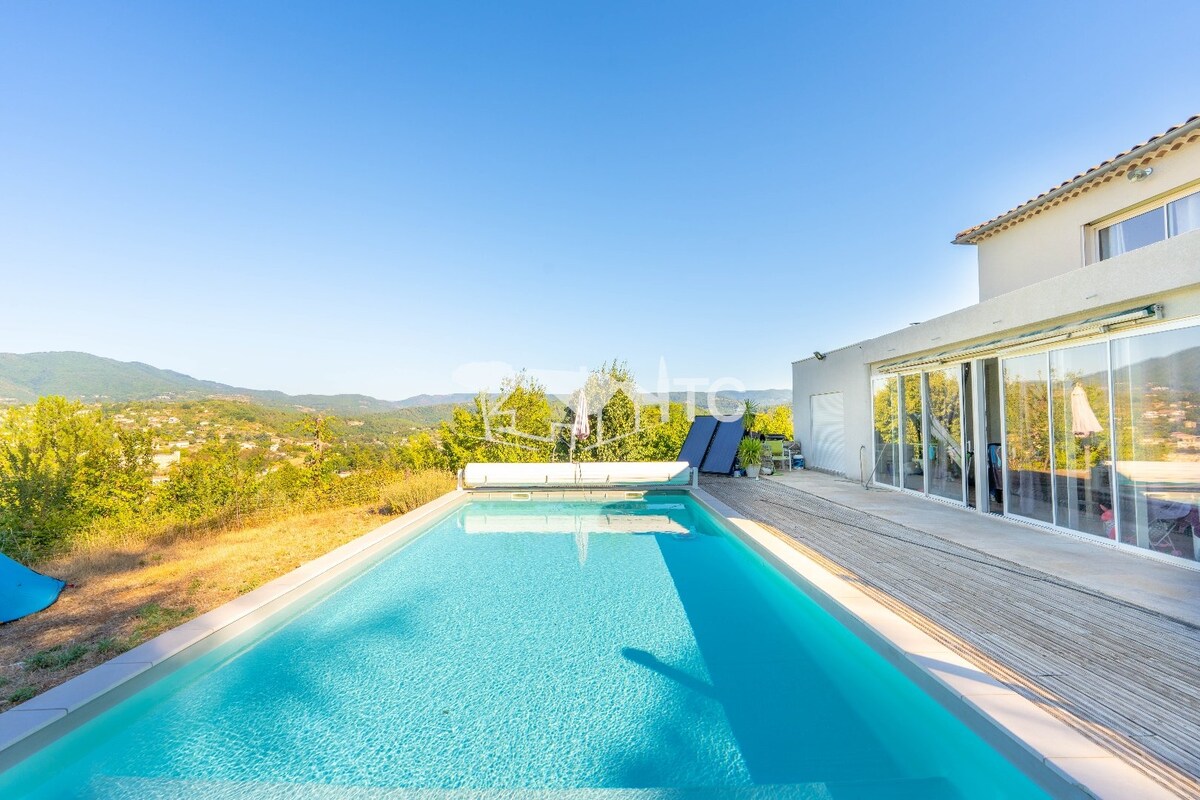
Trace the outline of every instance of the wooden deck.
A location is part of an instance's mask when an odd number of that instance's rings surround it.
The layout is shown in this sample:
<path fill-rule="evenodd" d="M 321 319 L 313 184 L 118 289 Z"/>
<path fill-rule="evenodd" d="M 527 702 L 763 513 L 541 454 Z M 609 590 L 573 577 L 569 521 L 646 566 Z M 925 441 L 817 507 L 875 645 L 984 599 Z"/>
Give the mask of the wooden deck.
<path fill-rule="evenodd" d="M 1200 798 L 1200 628 L 1076 585 L 1025 565 L 1017 564 L 775 482 L 704 477 L 700 486 L 751 519 L 767 525 L 834 573 L 839 574 L 935 638 L 1185 798 Z"/>

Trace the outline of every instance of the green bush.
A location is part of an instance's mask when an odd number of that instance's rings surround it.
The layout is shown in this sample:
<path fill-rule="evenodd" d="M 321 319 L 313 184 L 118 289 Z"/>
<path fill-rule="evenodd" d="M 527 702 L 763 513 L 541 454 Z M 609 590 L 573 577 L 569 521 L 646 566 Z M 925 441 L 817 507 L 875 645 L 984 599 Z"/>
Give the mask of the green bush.
<path fill-rule="evenodd" d="M 55 670 L 67 667 L 84 657 L 89 652 L 89 648 L 81 644 L 76 644 L 69 647 L 60 645 L 36 653 L 24 661 L 24 667 L 25 671 L 44 670 Z"/>
<path fill-rule="evenodd" d="M 379 492 L 379 513 L 386 515 L 396 515 L 408 512 L 454 489 L 456 484 L 454 479 L 448 473 L 436 471 L 425 471 L 385 486 Z"/>
<path fill-rule="evenodd" d="M 17 704 L 22 703 L 35 697 L 38 692 L 37 688 L 31 685 L 26 685 L 20 687 L 11 693 L 5 698 L 8 703 Z"/>

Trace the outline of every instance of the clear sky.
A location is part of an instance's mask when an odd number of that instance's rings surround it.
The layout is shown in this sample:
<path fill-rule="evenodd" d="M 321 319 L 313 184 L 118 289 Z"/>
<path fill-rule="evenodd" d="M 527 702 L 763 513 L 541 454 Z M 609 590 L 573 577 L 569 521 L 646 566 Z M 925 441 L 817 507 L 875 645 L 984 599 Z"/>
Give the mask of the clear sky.
<path fill-rule="evenodd" d="M 977 291 L 973 248 L 949 245 L 953 235 L 1200 111 L 1194 59 L 1200 5 L 1167 3 L 599 3 L 8 2 L 0 13 L 0 351 L 77 350 L 148 363 L 227 383 L 294 392 L 362 392 L 394 400 L 420 392 L 462 391 L 463 364 L 498 362 L 540 370 L 572 370 L 621 357 L 652 385 L 662 359 L 673 377 L 736 377 L 752 388 L 789 387 L 791 361 L 971 304 Z"/>

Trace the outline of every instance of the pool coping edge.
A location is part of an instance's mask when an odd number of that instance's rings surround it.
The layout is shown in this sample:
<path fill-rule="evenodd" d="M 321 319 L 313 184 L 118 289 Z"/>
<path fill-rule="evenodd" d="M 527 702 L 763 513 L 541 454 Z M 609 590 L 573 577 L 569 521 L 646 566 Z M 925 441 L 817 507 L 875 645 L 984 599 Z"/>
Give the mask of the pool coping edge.
<path fill-rule="evenodd" d="M 465 502 L 471 493 L 457 488 L 379 526 L 253 590 L 165 632 L 46 691 L 0 714 L 0 772 L 5 770 L 31 754 L 17 752 L 36 735 L 78 719 L 82 725 L 88 707 L 116 694 L 127 683 L 195 647 L 226 633 L 230 639 L 361 563 L 376 549 L 402 541 L 407 536 L 420 532 L 429 518 Z"/>
<path fill-rule="evenodd" d="M 1175 794 L 1136 768 L 957 654 L 838 575 L 834 574 L 779 536 L 702 489 L 692 489 L 692 496 L 732 527 L 739 537 L 787 577 L 798 584 L 830 613 L 851 627 L 898 669 L 925 690 L 934 690 L 935 699 L 992 745 L 1002 745 L 1005 754 L 1057 779 L 1061 786 L 1050 785 L 1027 769 L 1023 770 L 1043 788 L 1059 794 L 1064 789 L 1077 796 L 1097 798 L 1178 798 Z"/>

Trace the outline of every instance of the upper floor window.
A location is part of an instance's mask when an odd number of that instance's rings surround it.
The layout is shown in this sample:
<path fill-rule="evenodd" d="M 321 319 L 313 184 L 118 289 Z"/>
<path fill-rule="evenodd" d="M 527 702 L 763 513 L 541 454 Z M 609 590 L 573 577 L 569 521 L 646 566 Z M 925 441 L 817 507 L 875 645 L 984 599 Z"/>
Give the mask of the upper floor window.
<path fill-rule="evenodd" d="M 1104 260 L 1192 230 L 1200 229 L 1200 192 L 1195 192 L 1160 206 L 1099 229 L 1097 233 L 1099 260 Z"/>

